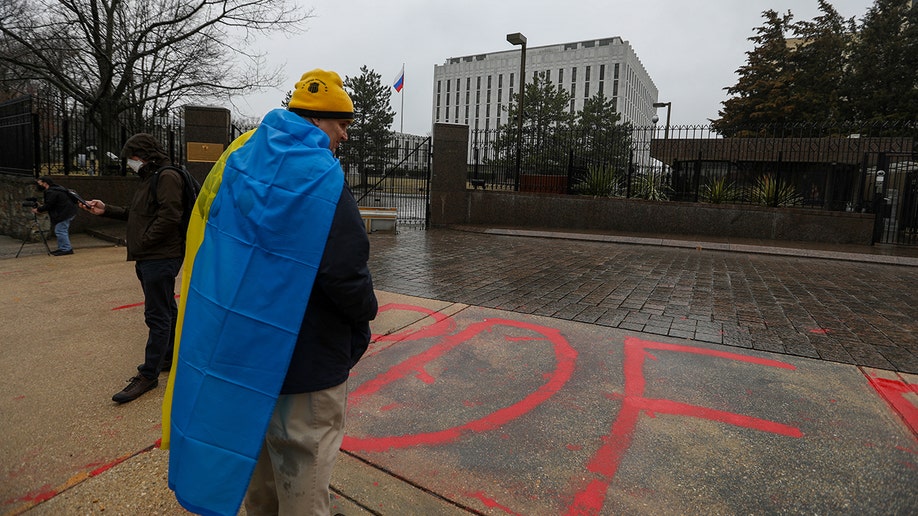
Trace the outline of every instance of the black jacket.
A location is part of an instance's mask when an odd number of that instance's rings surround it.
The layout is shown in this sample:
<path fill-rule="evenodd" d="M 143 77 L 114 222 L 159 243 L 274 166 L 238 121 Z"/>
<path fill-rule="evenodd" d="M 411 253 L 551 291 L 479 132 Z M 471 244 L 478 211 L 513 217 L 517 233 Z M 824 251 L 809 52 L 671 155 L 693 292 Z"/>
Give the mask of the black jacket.
<path fill-rule="evenodd" d="M 354 198 L 346 186 L 342 190 L 332 222 L 329 235 L 281 393 L 290 394 L 318 391 L 339 385 L 347 379 L 350 371 L 367 349 L 370 338 L 369 322 L 376 317 L 378 305 L 367 263 L 369 258 L 369 239 Z"/>
<path fill-rule="evenodd" d="M 172 168 L 161 169 L 154 198 L 151 186 L 153 176 L 155 172 L 170 163 L 150 163 L 139 170 L 141 182 L 134 194 L 130 207 L 107 205 L 103 216 L 127 221 L 126 233 L 127 245 L 127 257 L 128 261 L 179 258 L 184 257 L 185 241 L 184 226 L 182 222 L 183 204 L 183 178 Z"/>
<path fill-rule="evenodd" d="M 66 189 L 58 185 L 53 185 L 43 191 L 43 205 L 38 207 L 38 211 L 43 213 L 47 212 L 49 216 L 51 224 L 53 225 L 73 217 L 77 214 L 77 208 Z"/>

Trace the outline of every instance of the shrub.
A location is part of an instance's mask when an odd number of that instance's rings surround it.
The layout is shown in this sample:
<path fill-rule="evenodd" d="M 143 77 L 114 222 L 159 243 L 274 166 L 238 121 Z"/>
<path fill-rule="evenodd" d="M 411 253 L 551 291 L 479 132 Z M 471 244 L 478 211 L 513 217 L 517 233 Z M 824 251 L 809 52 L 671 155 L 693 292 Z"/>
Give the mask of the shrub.
<path fill-rule="evenodd" d="M 727 177 L 713 179 L 701 187 L 701 196 L 702 200 L 713 204 L 728 203 L 734 201 L 737 196 L 736 188 L 734 183 L 727 183 Z"/>
<path fill-rule="evenodd" d="M 788 183 L 777 180 L 770 173 L 757 178 L 750 192 L 750 201 L 754 203 L 775 207 L 782 206 L 788 206 L 801 203 L 803 199 L 801 195 L 797 194 L 795 187 Z"/>

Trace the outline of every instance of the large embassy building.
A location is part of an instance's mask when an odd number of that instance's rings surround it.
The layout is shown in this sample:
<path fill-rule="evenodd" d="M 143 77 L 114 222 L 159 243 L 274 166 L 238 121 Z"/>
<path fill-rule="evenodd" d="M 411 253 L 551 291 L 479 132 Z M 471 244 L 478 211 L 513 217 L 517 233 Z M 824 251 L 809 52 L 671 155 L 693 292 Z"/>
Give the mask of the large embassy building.
<path fill-rule="evenodd" d="M 525 73 L 529 84 L 536 73 L 546 73 L 553 84 L 572 94 L 570 109 L 574 113 L 581 110 L 585 100 L 600 92 L 613 101 L 616 111 L 622 115 L 622 122 L 630 122 L 637 126 L 648 126 L 655 111 L 652 105 L 658 99 L 658 90 L 629 43 L 618 37 L 527 48 Z M 492 130 L 507 122 L 507 109 L 511 97 L 519 87 L 520 47 L 516 46 L 504 51 L 450 58 L 442 65 L 434 65 L 433 122 L 467 124 L 471 130 Z"/>

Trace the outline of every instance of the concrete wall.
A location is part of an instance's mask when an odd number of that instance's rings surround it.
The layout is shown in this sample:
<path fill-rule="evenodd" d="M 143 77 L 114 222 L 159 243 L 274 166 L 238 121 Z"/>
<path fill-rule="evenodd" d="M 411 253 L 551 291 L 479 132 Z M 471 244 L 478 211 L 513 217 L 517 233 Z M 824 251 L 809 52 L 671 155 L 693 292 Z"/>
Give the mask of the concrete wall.
<path fill-rule="evenodd" d="M 30 210 L 21 206 L 23 200 L 29 197 L 37 197 L 41 203 L 42 193 L 35 190 L 35 180 L 27 176 L 0 174 L 0 234 L 6 235 L 21 239 L 32 235 L 33 216 Z M 117 176 L 53 176 L 56 182 L 66 188 L 74 190 L 85 199 L 100 199 L 108 204 L 127 206 L 130 202 L 139 180 L 136 176 L 125 177 Z M 80 209 L 71 226 L 71 234 L 84 232 L 89 228 L 104 226 L 113 223 L 112 219 L 94 216 Z M 45 231 L 51 229 L 47 215 L 38 215 L 38 220 Z"/>
<path fill-rule="evenodd" d="M 434 158 L 431 185 L 431 224 L 435 226 L 465 224 L 506 227 L 651 233 L 673 236 L 712 236 L 726 238 L 748 238 L 870 245 L 875 216 L 869 214 L 786 208 L 774 208 L 745 205 L 719 205 L 700 203 L 662 202 L 641 200 L 498 191 L 466 190 L 468 130 L 466 126 L 435 124 L 433 135 Z"/>
<path fill-rule="evenodd" d="M 471 191 L 467 195 L 466 224 L 574 230 L 589 230 L 634 233 L 650 233 L 675 236 L 708 236 L 728 238 L 747 238 L 870 245 L 874 216 L 868 214 L 785 208 L 780 209 L 743 205 L 716 205 L 700 203 L 664 202 L 633 199 L 616 199 L 528 193 Z"/>

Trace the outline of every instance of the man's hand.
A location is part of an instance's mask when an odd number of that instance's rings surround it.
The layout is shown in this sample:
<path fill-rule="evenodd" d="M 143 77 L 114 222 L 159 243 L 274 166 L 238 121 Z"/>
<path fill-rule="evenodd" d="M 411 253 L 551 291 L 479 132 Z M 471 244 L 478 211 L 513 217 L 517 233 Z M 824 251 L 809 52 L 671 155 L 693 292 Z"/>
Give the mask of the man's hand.
<path fill-rule="evenodd" d="M 91 213 L 94 215 L 100 215 L 104 214 L 105 210 L 105 204 L 100 200 L 94 199 L 80 205 L 82 209 Z"/>

